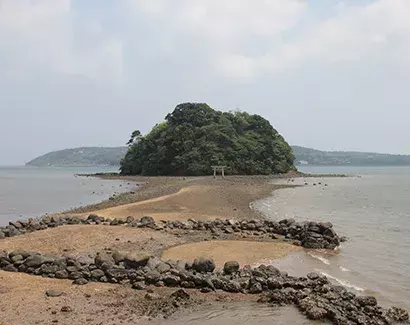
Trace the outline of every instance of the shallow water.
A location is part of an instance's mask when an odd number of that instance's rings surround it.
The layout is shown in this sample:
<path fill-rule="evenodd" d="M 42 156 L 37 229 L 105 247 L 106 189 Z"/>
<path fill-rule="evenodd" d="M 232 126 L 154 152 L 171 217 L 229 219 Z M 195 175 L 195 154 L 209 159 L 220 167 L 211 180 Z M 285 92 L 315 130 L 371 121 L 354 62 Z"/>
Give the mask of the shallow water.
<path fill-rule="evenodd" d="M 240 325 L 258 324 L 263 325 L 269 325 L 273 324 L 278 325 L 296 324 L 301 325 L 313 324 L 303 316 L 294 307 L 274 307 L 256 303 L 246 302 L 238 302 L 236 303 L 222 303 L 217 306 L 205 307 L 193 312 L 184 312 L 176 314 L 165 320 L 157 320 L 149 323 L 156 325 L 178 325 L 182 324 L 191 325 L 200 325 L 204 324 L 211 325 L 227 325 L 231 324 Z"/>
<path fill-rule="evenodd" d="M 348 236 L 349 241 L 342 244 L 339 252 L 328 254 L 317 252 L 306 252 L 290 256 L 280 261 L 272 262 L 282 269 L 294 274 L 305 274 L 310 271 L 315 270 L 358 293 L 375 295 L 382 305 L 396 305 L 410 309 L 410 200 L 410 167 L 378 168 L 321 168 L 317 167 L 306 170 L 315 174 L 320 172 L 359 174 L 361 177 L 295 180 L 292 184 L 304 184 L 304 180 L 310 184 L 299 188 L 276 191 L 272 197 L 257 202 L 253 205 L 268 217 L 276 220 L 291 217 L 301 220 L 331 221 L 339 234 Z"/>
<path fill-rule="evenodd" d="M 75 173 L 88 173 L 116 171 L 112 169 L 102 168 L 41 168 L 19 167 L 0 167 L 0 225 L 19 218 L 35 217 L 50 213 L 58 212 L 80 206 L 99 202 L 108 198 L 116 192 L 119 193 L 128 190 L 136 186 L 121 181 L 101 180 L 96 178 L 86 177 L 76 177 Z"/>

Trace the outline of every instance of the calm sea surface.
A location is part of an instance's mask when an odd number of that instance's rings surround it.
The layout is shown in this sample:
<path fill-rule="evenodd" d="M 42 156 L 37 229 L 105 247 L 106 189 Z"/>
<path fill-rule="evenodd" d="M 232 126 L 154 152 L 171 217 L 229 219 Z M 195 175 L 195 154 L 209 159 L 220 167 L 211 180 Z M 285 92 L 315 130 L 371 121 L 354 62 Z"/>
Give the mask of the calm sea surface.
<path fill-rule="evenodd" d="M 126 183 L 118 181 L 99 180 L 95 178 L 79 177 L 74 176 L 77 173 L 89 173 L 115 171 L 115 169 L 99 168 L 42 168 L 20 167 L 0 167 L 0 225 L 3 225 L 9 221 L 14 220 L 20 217 L 33 217 L 40 216 L 47 213 L 59 212 L 71 208 L 102 201 L 116 192 L 118 193 L 126 190 L 131 186 Z"/>
<path fill-rule="evenodd" d="M 306 181 L 309 185 L 297 188 L 276 191 L 272 197 L 255 203 L 256 208 L 262 211 L 268 218 L 277 219 L 292 217 L 298 220 L 308 220 L 331 221 L 339 234 L 347 236 L 350 240 L 342 245 L 339 252 L 335 254 L 327 254 L 310 252 L 292 256 L 277 263 L 283 269 L 295 274 L 303 274 L 313 269 L 358 293 L 375 295 L 382 305 L 398 305 L 410 310 L 410 167 L 398 167 L 360 168 L 348 167 L 330 168 L 310 167 L 302 170 L 311 173 L 343 173 L 361 176 L 357 177 L 295 180 L 294 184 L 302 184 Z"/>

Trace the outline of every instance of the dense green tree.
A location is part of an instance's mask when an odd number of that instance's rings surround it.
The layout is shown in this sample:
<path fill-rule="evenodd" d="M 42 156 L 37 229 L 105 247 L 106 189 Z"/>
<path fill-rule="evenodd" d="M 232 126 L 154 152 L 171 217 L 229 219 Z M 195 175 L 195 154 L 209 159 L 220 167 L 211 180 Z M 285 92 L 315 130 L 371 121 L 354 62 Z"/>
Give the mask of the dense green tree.
<path fill-rule="evenodd" d="M 294 169 L 292 150 L 284 139 L 270 124 L 267 120 L 258 115 L 251 115 L 245 112 L 236 111 L 232 112 L 222 112 L 214 110 L 206 104 L 194 103 L 185 103 L 177 106 L 173 112 L 167 115 L 164 122 L 155 126 L 145 137 L 138 131 L 134 131 L 128 144 L 130 148 L 121 163 L 121 174 L 144 175 L 206 175 L 210 173 L 212 165 L 224 165 L 229 167 L 227 172 L 233 174 L 263 174 L 284 173 Z"/>

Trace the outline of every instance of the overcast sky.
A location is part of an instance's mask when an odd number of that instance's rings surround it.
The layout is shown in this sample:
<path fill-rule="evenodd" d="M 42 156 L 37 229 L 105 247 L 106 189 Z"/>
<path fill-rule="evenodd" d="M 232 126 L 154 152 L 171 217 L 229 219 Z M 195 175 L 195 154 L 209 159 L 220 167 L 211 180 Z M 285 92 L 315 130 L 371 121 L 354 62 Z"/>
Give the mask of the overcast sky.
<path fill-rule="evenodd" d="M 179 103 L 188 101 L 205 102 L 214 108 L 222 110 L 241 109 L 264 116 L 290 143 L 321 149 L 355 150 L 410 154 L 410 0 L 404 0 L 257 0 L 0 0 L 0 164 L 22 164 L 34 157 L 52 150 L 81 146 L 117 146 L 125 144 L 132 130 L 140 129 L 144 134 Z"/>

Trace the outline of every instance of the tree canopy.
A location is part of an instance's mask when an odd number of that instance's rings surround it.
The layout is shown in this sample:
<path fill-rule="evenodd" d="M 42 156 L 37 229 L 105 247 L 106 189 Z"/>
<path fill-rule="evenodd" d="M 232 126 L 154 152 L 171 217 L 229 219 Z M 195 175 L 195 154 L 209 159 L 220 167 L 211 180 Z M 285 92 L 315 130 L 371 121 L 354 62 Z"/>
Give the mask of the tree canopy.
<path fill-rule="evenodd" d="M 154 126 L 150 133 L 144 136 L 137 130 L 132 133 L 127 154 L 121 162 L 121 173 L 131 175 L 210 175 L 212 165 L 222 165 L 227 166 L 227 173 L 234 174 L 263 174 L 284 173 L 294 169 L 293 163 L 294 159 L 291 148 L 281 135 L 275 130 L 267 120 L 258 115 L 251 115 L 245 112 L 236 111 L 232 112 L 222 112 L 214 110 L 206 104 L 200 103 L 184 103 L 177 106 L 173 112 L 167 115 L 164 122 Z"/>

